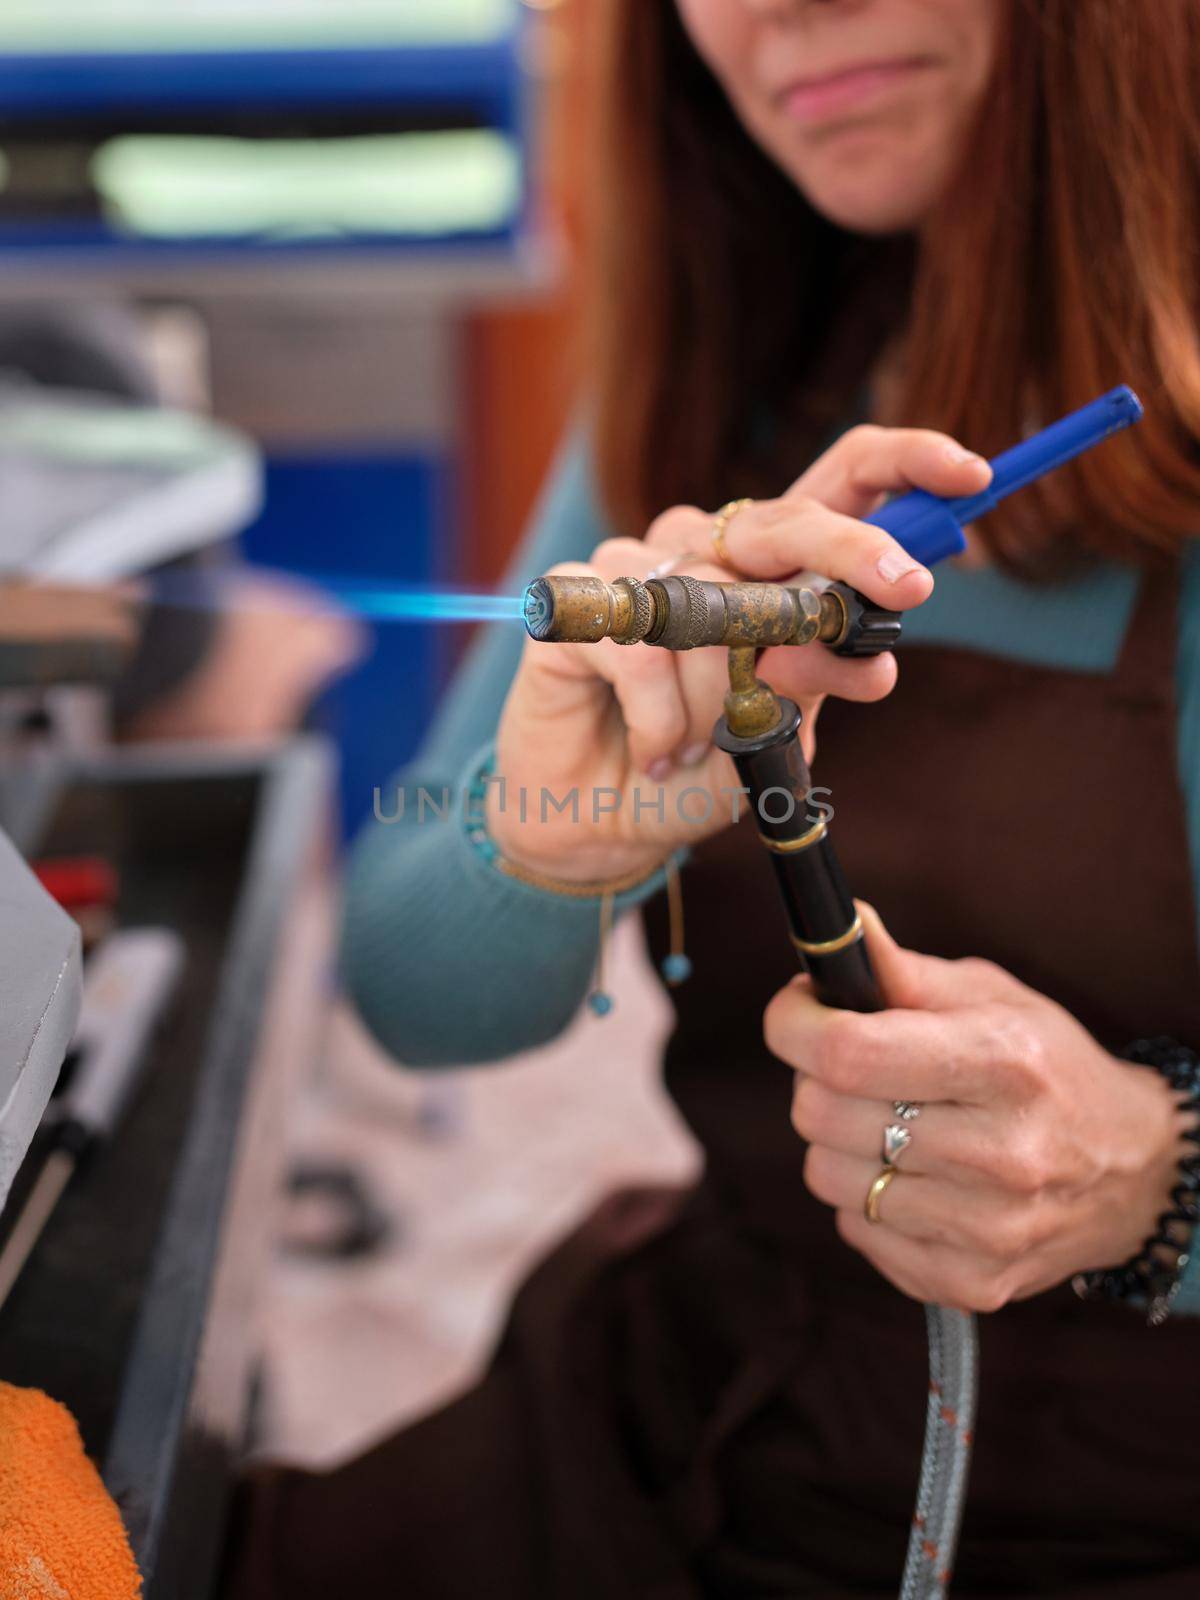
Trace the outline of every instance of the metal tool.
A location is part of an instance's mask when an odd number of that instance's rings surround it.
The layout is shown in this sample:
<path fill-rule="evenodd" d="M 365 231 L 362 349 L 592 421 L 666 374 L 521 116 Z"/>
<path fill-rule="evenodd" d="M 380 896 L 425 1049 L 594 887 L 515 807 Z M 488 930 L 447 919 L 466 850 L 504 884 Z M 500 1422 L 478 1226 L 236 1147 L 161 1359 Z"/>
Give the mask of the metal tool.
<path fill-rule="evenodd" d="M 825 818 L 808 816 L 809 773 L 799 739 L 801 711 L 756 677 L 756 651 L 763 646 L 820 642 L 845 655 L 873 655 L 898 643 L 901 620 L 851 589 L 814 576 L 798 586 L 753 583 L 719 584 L 674 576 L 644 583 L 626 578 L 609 585 L 587 577 L 541 577 L 527 590 L 525 616 L 530 637 L 542 641 L 594 642 L 605 637 L 681 650 L 718 643 L 729 647 L 729 690 L 713 741 L 733 759 L 772 862 L 787 913 L 791 942 L 822 1003 L 869 1013 L 885 1006 L 865 945 L 861 919 L 834 852 Z M 963 1510 L 977 1395 L 977 1334 L 973 1315 L 929 1305 L 930 1390 L 916 1508 L 900 1592 L 901 1600 L 932 1600 L 947 1593 Z M 889 531 L 915 558 L 929 564 L 964 550 L 963 528 L 1011 494 L 1142 417 L 1142 406 L 1131 390 L 1121 387 L 994 459 L 990 488 L 975 496 L 943 500 L 919 490 L 894 500 L 866 520 Z M 764 802 L 782 795 L 794 800 L 787 810 Z"/>
<path fill-rule="evenodd" d="M 528 633 L 541 642 L 594 642 L 609 636 L 622 645 L 644 643 L 678 651 L 702 647 L 754 648 L 822 642 L 839 654 L 870 655 L 892 648 L 900 635 L 900 614 L 873 605 L 847 584 L 831 583 L 823 588 L 748 581 L 724 583 L 677 575 L 643 581 L 625 576 L 608 585 L 597 577 L 568 575 L 538 578 L 526 592 L 524 616 Z"/>
<path fill-rule="evenodd" d="M 112 1136 L 136 1086 L 154 1031 L 170 1000 L 183 969 L 184 951 L 180 938 L 165 928 L 144 928 L 115 932 L 100 947 L 85 968 L 82 1006 L 68 1062 L 69 1075 L 63 1092 L 51 1102 L 46 1119 L 52 1145 L 0 1255 L 0 1303 L 2 1307 L 85 1151 Z"/>

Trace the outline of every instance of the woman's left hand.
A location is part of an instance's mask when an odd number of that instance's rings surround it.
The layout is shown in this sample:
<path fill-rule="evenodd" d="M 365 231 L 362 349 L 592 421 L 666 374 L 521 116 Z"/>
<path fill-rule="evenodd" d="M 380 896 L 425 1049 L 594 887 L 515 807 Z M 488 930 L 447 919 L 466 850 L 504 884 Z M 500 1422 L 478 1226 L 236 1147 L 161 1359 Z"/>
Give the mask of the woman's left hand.
<path fill-rule="evenodd" d="M 816 1002 L 807 979 L 799 978 L 774 997 L 765 1015 L 765 1037 L 772 1051 L 797 1070 L 792 1123 L 807 1142 L 806 1183 L 816 1198 L 834 1208 L 840 1235 L 901 1290 L 922 1301 L 986 1312 L 1053 1287 L 1081 1270 L 1112 1266 L 1136 1254 L 1166 1207 L 1189 1118 L 1161 1076 L 1111 1056 L 1064 1009 L 988 961 L 932 958 L 898 947 L 870 907 L 862 906 L 871 956 L 890 1009 L 872 1015 L 829 1009 Z M 899 1121 L 895 1101 L 917 1102 L 921 1113 L 902 1125 L 913 1135 L 879 1204 L 880 1226 L 866 1221 L 863 1202 L 882 1165 L 883 1129 Z"/>

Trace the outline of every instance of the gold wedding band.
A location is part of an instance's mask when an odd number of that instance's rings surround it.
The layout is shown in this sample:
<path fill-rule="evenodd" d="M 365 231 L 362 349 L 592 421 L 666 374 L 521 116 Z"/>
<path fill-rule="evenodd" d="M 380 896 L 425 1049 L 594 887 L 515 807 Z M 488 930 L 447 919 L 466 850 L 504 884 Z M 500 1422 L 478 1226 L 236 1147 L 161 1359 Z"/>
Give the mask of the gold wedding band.
<path fill-rule="evenodd" d="M 720 564 L 736 574 L 739 570 L 730 557 L 725 544 L 725 532 L 733 518 L 755 502 L 750 498 L 742 498 L 728 503 L 722 507 L 715 517 L 711 536 L 713 548 Z"/>
<path fill-rule="evenodd" d="M 880 1206 L 883 1195 L 897 1174 L 896 1167 L 884 1167 L 871 1185 L 864 1204 L 864 1215 L 869 1224 L 878 1225 L 881 1221 Z"/>

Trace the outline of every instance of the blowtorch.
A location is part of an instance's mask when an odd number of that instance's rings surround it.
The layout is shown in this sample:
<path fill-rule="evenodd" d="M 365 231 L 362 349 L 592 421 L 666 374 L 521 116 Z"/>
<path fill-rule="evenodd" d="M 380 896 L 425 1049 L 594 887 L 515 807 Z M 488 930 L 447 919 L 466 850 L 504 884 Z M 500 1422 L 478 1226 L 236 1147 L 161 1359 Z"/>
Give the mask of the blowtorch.
<path fill-rule="evenodd" d="M 787 818 L 773 823 L 762 795 L 783 792 L 801 801 L 809 789 L 809 773 L 799 744 L 800 710 L 756 677 L 756 653 L 761 647 L 821 643 L 842 656 L 865 657 L 896 648 L 901 634 L 901 614 L 880 607 L 846 584 L 813 577 L 801 585 L 752 581 L 721 583 L 676 574 L 644 581 L 624 576 L 610 584 L 589 575 L 540 576 L 526 590 L 523 614 L 529 635 L 538 642 L 591 643 L 607 637 L 625 646 L 641 643 L 679 651 L 717 645 L 729 648 L 729 691 L 713 742 L 733 757 L 773 860 L 788 913 L 793 942 L 825 1003 L 859 1011 L 883 1006 L 862 942 L 860 921 L 829 841 L 825 819 L 808 825 L 805 805 L 790 806 Z M 993 459 L 991 484 L 977 495 L 945 500 L 919 490 L 894 499 L 864 520 L 887 531 L 916 559 L 930 565 L 965 549 L 964 528 L 1003 499 L 1141 418 L 1142 403 L 1123 385 Z"/>
<path fill-rule="evenodd" d="M 800 741 L 801 709 L 756 677 L 757 650 L 767 646 L 820 643 L 842 655 L 865 658 L 897 646 L 902 619 L 845 584 L 806 575 L 802 583 L 710 582 L 679 574 L 645 580 L 565 575 L 540 577 L 526 591 L 523 618 L 535 641 L 641 643 L 676 650 L 724 645 L 729 651 L 729 690 L 712 739 L 732 757 L 774 867 L 788 917 L 791 941 L 819 999 L 831 1006 L 860 1011 L 881 1011 L 885 1004 L 866 951 L 862 922 L 830 842 L 826 816 L 812 822 L 803 803 L 811 785 Z M 976 1398 L 977 1343 L 973 1316 L 956 1310 L 929 1305 L 930 1390 L 916 1510 L 900 1592 L 901 1600 L 946 1595 L 962 1515 Z M 946 500 L 919 490 L 891 500 L 865 521 L 889 532 L 913 557 L 929 566 L 966 548 L 963 529 L 1010 495 L 1140 419 L 1143 407 L 1130 388 L 1121 386 L 993 459 L 991 484 L 977 495 Z M 771 795 L 789 798 L 786 815 L 766 802 Z"/>

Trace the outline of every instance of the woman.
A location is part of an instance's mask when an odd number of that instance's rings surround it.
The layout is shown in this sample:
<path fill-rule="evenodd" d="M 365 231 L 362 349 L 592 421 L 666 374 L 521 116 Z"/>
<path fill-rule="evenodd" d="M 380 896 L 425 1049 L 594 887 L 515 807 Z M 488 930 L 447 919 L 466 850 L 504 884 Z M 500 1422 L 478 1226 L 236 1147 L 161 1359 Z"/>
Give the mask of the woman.
<path fill-rule="evenodd" d="M 556 1253 L 523 1289 L 489 1376 L 459 1403 L 328 1477 L 266 1473 L 253 1500 L 241 1592 L 262 1596 L 394 1589 L 424 1597 L 890 1595 L 903 1562 L 925 1406 L 923 1299 L 985 1311 L 977 1449 L 956 1580 L 957 1594 L 1176 1597 L 1200 1586 L 1197 1284 L 1186 1280 L 1162 1328 L 1128 1304 L 1082 1302 L 1069 1280 L 1133 1257 L 1167 1205 L 1191 1121 L 1163 1077 L 1120 1056 L 1146 1034 L 1200 1046 L 1195 876 L 1200 860 L 1199 360 L 1194 309 L 1200 9 L 1179 0 L 614 0 L 602 324 L 590 421 L 563 461 L 513 578 L 579 562 L 607 577 L 660 569 L 775 577 L 816 568 L 909 615 L 898 692 L 893 659 L 843 663 L 822 650 L 765 652 L 762 674 L 819 720 L 815 780 L 830 791 L 847 878 L 889 921 L 866 911 L 871 952 L 891 1008 L 870 1018 L 824 1009 L 796 977 L 754 828 L 679 821 L 680 791 L 737 782 L 709 739 L 724 685 L 721 653 L 530 646 L 496 632 L 478 646 L 411 782 L 457 781 L 482 796 L 488 831 L 380 824 L 362 844 L 349 885 L 345 966 L 363 1014 L 382 1040 L 416 1065 L 498 1057 L 554 1034 L 587 991 L 604 889 L 644 911 L 655 956 L 669 948 L 661 868 L 683 846 L 692 980 L 678 989 L 666 1081 L 706 1151 L 706 1177 L 694 1195 L 623 1195 Z M 860 518 L 889 490 L 966 494 L 987 483 L 986 455 L 1122 380 L 1143 391 L 1148 420 L 972 531 L 969 558 L 932 576 Z M 502 804 L 485 768 L 493 733 L 495 774 L 530 793 L 605 790 L 621 798 L 596 818 Z M 920 1106 L 873 1225 L 863 1211 L 898 1100 Z M 720 522 L 692 507 L 760 496 Z"/>

